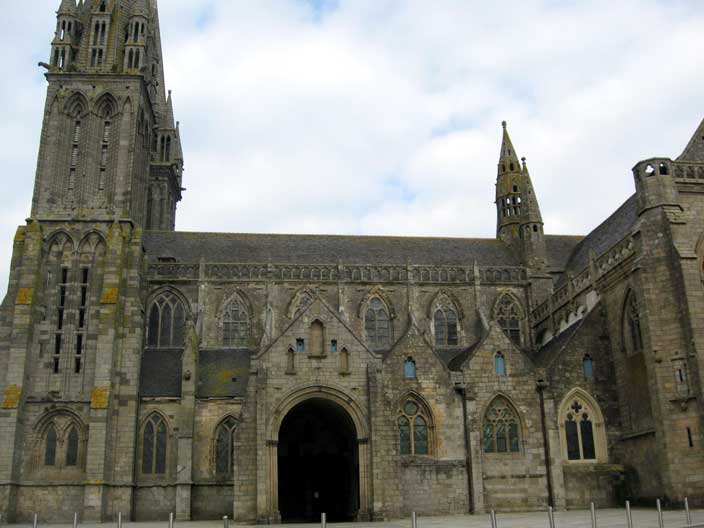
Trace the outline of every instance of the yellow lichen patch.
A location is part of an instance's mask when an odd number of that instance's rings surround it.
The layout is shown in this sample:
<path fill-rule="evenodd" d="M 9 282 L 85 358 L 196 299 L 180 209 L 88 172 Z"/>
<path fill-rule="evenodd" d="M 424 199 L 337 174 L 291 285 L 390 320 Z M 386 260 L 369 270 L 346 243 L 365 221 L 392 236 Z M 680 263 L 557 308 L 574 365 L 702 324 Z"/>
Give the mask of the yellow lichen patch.
<path fill-rule="evenodd" d="M 34 289 L 32 288 L 19 288 L 16 299 L 16 305 L 30 305 L 32 304 Z"/>
<path fill-rule="evenodd" d="M 116 304 L 118 299 L 118 288 L 106 288 L 103 292 L 101 299 L 101 304 Z"/>
<path fill-rule="evenodd" d="M 24 227 L 19 227 L 16 232 L 16 234 L 14 240 L 15 243 L 23 242 L 25 240 L 26 236 L 26 228 Z"/>
<path fill-rule="evenodd" d="M 109 396 L 110 394 L 109 387 L 94 387 L 92 394 L 91 405 L 91 409 L 108 409 Z"/>
<path fill-rule="evenodd" d="M 20 401 L 22 389 L 19 385 L 9 385 L 5 390 L 2 408 L 7 409 L 14 409 L 18 407 Z"/>

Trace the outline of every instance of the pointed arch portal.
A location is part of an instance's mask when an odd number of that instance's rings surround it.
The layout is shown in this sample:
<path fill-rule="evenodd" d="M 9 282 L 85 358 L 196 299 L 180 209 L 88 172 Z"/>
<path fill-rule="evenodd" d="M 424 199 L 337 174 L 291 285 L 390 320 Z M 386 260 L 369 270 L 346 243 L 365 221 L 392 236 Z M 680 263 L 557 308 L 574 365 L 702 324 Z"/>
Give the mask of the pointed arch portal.
<path fill-rule="evenodd" d="M 279 507 L 283 522 L 316 522 L 320 520 L 320 514 L 325 512 L 329 520 L 335 522 L 356 520 L 359 509 L 359 472 L 358 441 L 355 425 L 350 416 L 344 409 L 330 399 L 312 398 L 299 404 L 288 412 L 281 424 L 278 449 L 278 471 Z"/>

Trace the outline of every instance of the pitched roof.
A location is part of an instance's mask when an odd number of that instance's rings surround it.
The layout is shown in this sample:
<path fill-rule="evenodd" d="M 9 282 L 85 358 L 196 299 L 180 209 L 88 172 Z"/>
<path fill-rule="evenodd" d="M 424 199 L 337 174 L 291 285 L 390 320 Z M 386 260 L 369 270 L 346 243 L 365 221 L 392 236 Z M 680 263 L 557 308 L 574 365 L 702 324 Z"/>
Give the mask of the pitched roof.
<path fill-rule="evenodd" d="M 564 270 L 578 273 L 589 264 L 589 254 L 593 251 L 596 256 L 600 256 L 622 239 L 632 230 L 638 219 L 636 194 L 633 194 L 607 219 L 582 240 L 578 243 L 567 262 Z M 558 285 L 566 280 L 564 274 L 558 282 Z"/>
<path fill-rule="evenodd" d="M 504 242 L 494 239 L 437 238 L 366 236 L 246 234 L 148 231 L 144 235 L 144 244 L 148 257 L 154 260 L 158 258 L 169 257 L 185 262 L 198 262 L 203 258 L 210 262 L 310 264 L 334 264 L 340 262 L 349 264 L 406 265 L 407 263 L 446 266 L 471 266 L 476 261 L 479 266 L 520 266 L 519 262 Z"/>
<path fill-rule="evenodd" d="M 548 261 L 548 265 L 551 271 L 557 272 L 561 272 L 565 270 L 568 260 L 575 248 L 584 238 L 583 236 L 561 235 L 545 235 L 546 249 Z"/>

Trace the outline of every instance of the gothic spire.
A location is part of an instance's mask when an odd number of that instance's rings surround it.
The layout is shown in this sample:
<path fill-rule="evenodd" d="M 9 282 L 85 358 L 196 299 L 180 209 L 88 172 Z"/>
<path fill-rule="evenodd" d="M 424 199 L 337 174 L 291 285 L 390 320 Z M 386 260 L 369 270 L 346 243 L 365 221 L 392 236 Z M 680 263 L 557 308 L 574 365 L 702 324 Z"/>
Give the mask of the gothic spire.
<path fill-rule="evenodd" d="M 704 119 L 702 121 L 682 153 L 677 159 L 677 161 L 704 162 Z"/>
<path fill-rule="evenodd" d="M 507 129 L 507 121 L 502 121 L 503 135 L 499 163 L 499 172 L 501 173 L 517 171 L 520 166 L 517 154 L 514 148 Z"/>
<path fill-rule="evenodd" d="M 77 8 L 75 0 L 62 0 L 59 8 L 57 14 L 61 15 L 63 14 L 75 16 Z"/>
<path fill-rule="evenodd" d="M 173 107 L 172 98 L 172 93 L 170 89 L 168 92 L 168 97 L 166 103 L 164 119 L 162 126 L 163 129 L 175 129 L 175 123 Z"/>

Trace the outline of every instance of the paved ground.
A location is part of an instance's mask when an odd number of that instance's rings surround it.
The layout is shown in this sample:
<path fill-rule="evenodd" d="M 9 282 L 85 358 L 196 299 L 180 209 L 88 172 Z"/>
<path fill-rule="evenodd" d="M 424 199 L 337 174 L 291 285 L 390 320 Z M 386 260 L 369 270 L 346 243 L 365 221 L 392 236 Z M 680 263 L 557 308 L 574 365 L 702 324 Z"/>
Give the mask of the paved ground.
<path fill-rule="evenodd" d="M 418 528 L 491 528 L 489 515 L 480 514 L 471 516 L 438 517 L 418 518 Z M 497 528 L 548 528 L 547 514 L 543 512 L 529 513 L 497 514 Z M 591 520 L 590 511 L 555 512 L 556 528 L 591 528 Z M 625 510 L 619 509 L 597 510 L 597 524 L 599 528 L 627 528 Z M 658 517 L 655 509 L 633 509 L 633 528 L 658 528 Z M 366 523 L 328 524 L 328 528 L 410 528 L 410 518 L 382 523 Z M 665 528 L 682 528 L 686 526 L 684 511 L 665 511 L 663 515 Z M 214 521 L 210 522 L 198 522 L 176 523 L 175 528 L 223 528 L 223 521 Z M 124 528 L 168 528 L 168 521 L 163 522 L 137 523 L 123 523 Z M 704 510 L 692 511 L 693 522 L 704 528 Z M 115 523 L 110 524 L 81 524 L 79 528 L 103 528 L 114 527 Z M 281 525 L 281 528 L 318 528 L 319 524 L 313 525 L 298 524 L 294 525 Z M 39 528 L 67 528 L 71 525 L 61 524 L 45 524 L 40 522 Z M 17 528 L 32 526 L 26 525 L 11 525 Z M 232 528 L 237 526 L 231 523 Z"/>

